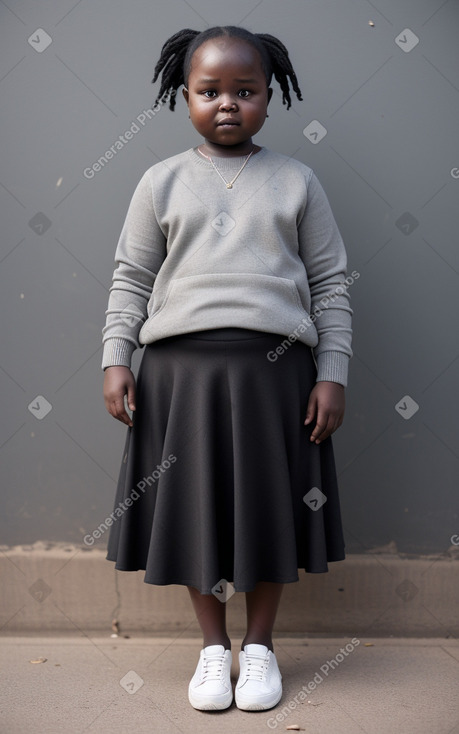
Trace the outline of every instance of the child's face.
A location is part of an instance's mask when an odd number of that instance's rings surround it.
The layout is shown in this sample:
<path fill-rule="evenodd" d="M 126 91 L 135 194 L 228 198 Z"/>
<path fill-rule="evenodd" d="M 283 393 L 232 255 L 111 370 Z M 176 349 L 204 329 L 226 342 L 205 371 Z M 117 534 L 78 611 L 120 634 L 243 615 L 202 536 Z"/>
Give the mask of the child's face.
<path fill-rule="evenodd" d="M 196 129 L 215 150 L 222 146 L 238 154 L 251 145 L 251 137 L 259 131 L 265 122 L 267 107 L 273 91 L 268 88 L 259 53 L 252 45 L 240 39 L 223 37 L 206 41 L 193 54 L 188 82 L 188 88 L 183 90 L 192 123 Z M 229 120 L 233 124 L 222 124 L 222 120 Z"/>

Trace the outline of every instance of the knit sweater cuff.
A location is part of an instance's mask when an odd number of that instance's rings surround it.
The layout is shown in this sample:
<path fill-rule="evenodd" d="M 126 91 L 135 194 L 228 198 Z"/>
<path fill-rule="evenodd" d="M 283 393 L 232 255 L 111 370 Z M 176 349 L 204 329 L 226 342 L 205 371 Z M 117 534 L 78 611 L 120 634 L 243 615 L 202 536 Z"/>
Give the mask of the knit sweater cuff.
<path fill-rule="evenodd" d="M 316 355 L 317 367 L 317 376 L 316 381 L 329 381 L 339 383 L 345 387 L 347 386 L 348 369 L 349 361 L 349 356 L 342 352 L 336 351 L 325 351 Z"/>
<path fill-rule="evenodd" d="M 136 348 L 134 344 L 128 340 L 120 338 L 110 338 L 105 341 L 104 346 L 102 364 L 102 370 L 104 370 L 110 366 L 122 366 L 131 367 L 131 362 L 132 354 Z"/>

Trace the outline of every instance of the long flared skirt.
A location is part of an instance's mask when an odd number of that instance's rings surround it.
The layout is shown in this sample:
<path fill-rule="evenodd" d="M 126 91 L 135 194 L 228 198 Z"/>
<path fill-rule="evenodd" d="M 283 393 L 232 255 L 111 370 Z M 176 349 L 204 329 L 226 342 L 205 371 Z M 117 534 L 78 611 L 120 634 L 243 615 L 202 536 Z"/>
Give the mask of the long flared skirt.
<path fill-rule="evenodd" d="M 310 573 L 328 572 L 328 562 L 342 560 L 345 556 L 336 471 L 331 437 L 317 445 L 310 441 L 313 424 L 304 426 L 309 395 L 318 375 L 311 349 L 299 341 L 286 344 L 286 337 L 270 333 L 233 328 L 196 332 L 160 340 L 146 346 L 138 372 L 133 426 L 128 428 L 114 504 L 106 557 L 121 571 L 145 570 L 145 583 L 161 585 L 174 584 L 195 586 L 202 594 L 209 594 L 224 581 L 233 583 L 235 591 L 252 591 L 258 581 L 285 583 L 299 581 L 298 569 Z M 285 348 L 275 352 L 283 341 Z"/>

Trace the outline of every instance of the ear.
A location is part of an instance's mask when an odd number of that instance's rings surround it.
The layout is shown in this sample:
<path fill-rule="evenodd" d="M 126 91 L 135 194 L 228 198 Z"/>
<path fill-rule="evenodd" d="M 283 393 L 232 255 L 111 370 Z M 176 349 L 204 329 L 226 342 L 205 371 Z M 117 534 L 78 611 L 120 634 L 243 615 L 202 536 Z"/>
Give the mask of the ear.
<path fill-rule="evenodd" d="M 183 86 L 182 93 L 186 101 L 186 102 L 188 106 L 189 100 L 189 92 L 187 88 Z"/>
<path fill-rule="evenodd" d="M 268 98 L 267 103 L 268 105 L 272 97 L 273 91 L 273 90 L 270 86 L 267 91 L 268 91 Z"/>

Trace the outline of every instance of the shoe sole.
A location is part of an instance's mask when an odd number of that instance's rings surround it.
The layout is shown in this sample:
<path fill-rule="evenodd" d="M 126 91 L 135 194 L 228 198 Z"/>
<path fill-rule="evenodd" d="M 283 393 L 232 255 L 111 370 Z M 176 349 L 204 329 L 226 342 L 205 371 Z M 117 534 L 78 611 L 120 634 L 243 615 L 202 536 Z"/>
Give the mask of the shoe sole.
<path fill-rule="evenodd" d="M 222 697 L 218 700 L 214 701 L 208 700 L 203 701 L 198 698 L 194 697 L 189 691 L 188 695 L 189 701 L 193 708 L 200 710 L 223 710 L 231 706 L 233 699 L 233 695 L 231 690 L 227 697 Z"/>
<path fill-rule="evenodd" d="M 236 705 L 238 709 L 249 711 L 256 711 L 267 710 L 272 708 L 278 704 L 282 697 L 282 687 L 279 692 L 275 696 L 275 698 L 265 702 L 256 702 L 244 701 L 236 692 L 235 699 Z"/>

